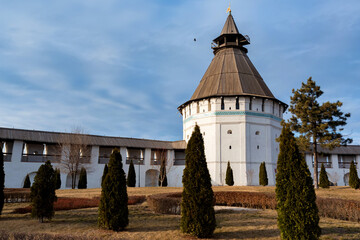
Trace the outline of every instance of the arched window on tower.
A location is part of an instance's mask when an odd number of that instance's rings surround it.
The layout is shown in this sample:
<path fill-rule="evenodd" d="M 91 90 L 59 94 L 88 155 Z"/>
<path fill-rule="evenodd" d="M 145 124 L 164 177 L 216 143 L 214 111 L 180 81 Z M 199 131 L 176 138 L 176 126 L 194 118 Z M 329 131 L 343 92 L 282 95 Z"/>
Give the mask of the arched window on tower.
<path fill-rule="evenodd" d="M 255 134 L 256 135 L 260 135 L 260 131 L 256 131 Z"/>
<path fill-rule="evenodd" d="M 227 133 L 228 134 L 232 134 L 232 130 L 228 130 Z"/>
<path fill-rule="evenodd" d="M 273 100 L 273 107 L 272 112 L 274 115 L 275 111 L 275 102 Z"/>
<path fill-rule="evenodd" d="M 236 110 L 239 110 L 239 97 L 236 97 Z"/>
<path fill-rule="evenodd" d="M 221 101 L 221 110 L 224 110 L 225 108 L 224 99 L 222 96 Z"/>

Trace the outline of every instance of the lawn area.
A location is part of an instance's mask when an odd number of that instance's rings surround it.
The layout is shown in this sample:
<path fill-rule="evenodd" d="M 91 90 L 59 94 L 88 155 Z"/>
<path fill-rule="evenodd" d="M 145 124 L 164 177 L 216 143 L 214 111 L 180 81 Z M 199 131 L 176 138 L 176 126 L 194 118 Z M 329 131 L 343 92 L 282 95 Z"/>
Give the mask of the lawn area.
<path fill-rule="evenodd" d="M 328 189 L 321 189 L 316 190 L 317 197 L 336 198 L 346 199 L 353 200 L 360 200 L 360 190 L 354 190 L 347 186 L 343 187 L 331 187 Z M 183 188 L 179 187 L 168 187 L 164 188 L 156 187 L 142 187 L 140 188 L 137 187 L 133 188 L 127 188 L 128 192 L 128 195 L 146 195 L 146 196 L 154 194 L 161 193 L 181 192 Z M 100 188 L 96 189 L 77 189 L 75 190 L 71 189 L 57 190 L 56 193 L 58 197 L 73 197 L 90 198 L 100 196 L 101 192 Z M 214 186 L 213 189 L 215 191 L 239 191 L 258 192 L 275 193 L 275 186 L 265 186 L 267 187 L 259 186 Z"/>
<path fill-rule="evenodd" d="M 148 207 L 146 201 L 140 205 L 133 205 L 129 206 L 129 225 L 124 232 L 114 232 L 106 230 L 102 230 L 97 227 L 97 208 L 77 209 L 73 210 L 57 211 L 52 221 L 41 224 L 36 219 L 32 219 L 29 213 L 25 214 L 15 214 L 11 213 L 13 209 L 20 207 L 25 207 L 29 203 L 6 203 L 4 207 L 3 214 L 0 218 L 0 232 L 5 231 L 9 233 L 47 234 L 60 235 L 65 237 L 72 236 L 74 238 L 81 237 L 91 239 L 97 238 L 100 239 L 193 239 L 190 237 L 182 234 L 179 229 L 180 216 L 174 215 L 166 215 L 153 213 Z M 279 231 L 277 227 L 277 214 L 275 210 L 235 211 L 223 210 L 216 213 L 217 225 L 214 235 L 214 239 L 279 239 Z M 320 225 L 323 233 L 321 239 L 360 239 L 360 223 L 338 220 L 327 218 L 321 218 Z M 317 191 L 317 196 L 351 199 L 360 199 L 360 191 L 356 191 L 346 187 L 333 187 L 329 189 L 321 189 Z M 56 194 L 60 197 L 75 197 L 82 198 L 87 197 L 92 198 L 100 195 L 100 189 L 87 189 L 83 190 L 58 190 Z M 149 195 L 159 193 L 180 192 L 183 188 L 168 188 L 151 187 L 147 188 L 128 188 L 129 195 Z M 274 193 L 274 187 L 214 187 L 214 191 L 244 191 L 265 192 Z"/>
<path fill-rule="evenodd" d="M 89 239 L 97 237 L 103 239 L 187 239 L 191 238 L 180 233 L 179 226 L 180 216 L 156 214 L 149 210 L 146 203 L 145 204 L 129 206 L 130 214 L 130 223 L 126 231 L 118 233 L 106 230 L 101 230 L 97 228 L 97 208 L 82 209 L 56 212 L 54 219 L 52 221 L 41 224 L 36 219 L 31 219 L 30 214 L 18 215 L 20 214 L 10 214 L 11 210 L 20 204 L 5 204 L 4 214 L 1 217 L 0 231 L 3 230 L 14 233 L 22 232 L 27 233 L 46 233 L 59 235 L 88 237 Z M 279 232 L 277 228 L 276 221 L 277 213 L 273 210 L 266 210 L 234 212 L 226 210 L 216 213 L 217 225 L 214 236 L 215 239 L 279 239 Z M 360 239 L 360 223 L 349 222 L 323 218 L 320 225 L 323 231 L 322 239 Z"/>

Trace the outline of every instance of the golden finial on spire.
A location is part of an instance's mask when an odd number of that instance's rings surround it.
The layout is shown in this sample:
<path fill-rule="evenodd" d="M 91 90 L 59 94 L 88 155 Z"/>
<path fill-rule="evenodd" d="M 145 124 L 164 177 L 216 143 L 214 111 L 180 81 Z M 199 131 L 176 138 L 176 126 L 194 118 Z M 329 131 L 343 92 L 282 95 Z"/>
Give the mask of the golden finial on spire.
<path fill-rule="evenodd" d="M 226 13 L 232 14 L 231 13 L 231 6 L 229 1 L 229 7 L 227 9 Z"/>

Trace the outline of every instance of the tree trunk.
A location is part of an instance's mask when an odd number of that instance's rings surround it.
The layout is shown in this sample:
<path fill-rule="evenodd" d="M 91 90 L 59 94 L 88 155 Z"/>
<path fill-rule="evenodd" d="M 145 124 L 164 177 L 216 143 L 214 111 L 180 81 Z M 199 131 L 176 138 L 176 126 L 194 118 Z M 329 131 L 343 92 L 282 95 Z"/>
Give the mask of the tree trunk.
<path fill-rule="evenodd" d="M 317 150 L 317 142 L 318 141 L 314 140 L 313 154 L 314 162 L 314 185 L 315 189 L 318 189 L 319 188 L 318 183 L 318 167 Z"/>

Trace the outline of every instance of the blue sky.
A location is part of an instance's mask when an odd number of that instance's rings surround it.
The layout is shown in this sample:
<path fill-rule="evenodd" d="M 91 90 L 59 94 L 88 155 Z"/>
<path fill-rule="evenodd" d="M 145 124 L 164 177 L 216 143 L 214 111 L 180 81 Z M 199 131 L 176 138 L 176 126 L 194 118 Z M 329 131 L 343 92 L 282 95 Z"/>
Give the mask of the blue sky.
<path fill-rule="evenodd" d="M 228 1 L 210 0 L 155 1 L 145 0 L 121 1 L 117 0 L 97 1 L 93 0 L 51 1 L 10 1 L 0 0 L 0 126 L 51 131 L 69 131 L 78 125 L 91 134 L 170 140 L 182 140 L 182 119 L 176 108 L 190 98 L 210 63 L 213 56 L 210 46 L 212 40 L 219 35 L 227 16 Z M 281 101 L 289 103 L 292 89 L 297 88 L 311 75 L 325 93 L 320 101 L 343 101 L 343 111 L 352 113 L 344 132 L 352 137 L 356 144 L 360 144 L 360 32 L 360 0 L 336 1 L 329 0 L 311 1 L 279 1 L 251 0 L 245 1 L 232 1 L 232 13 L 240 32 L 251 37 L 248 55 L 275 96 Z"/>

